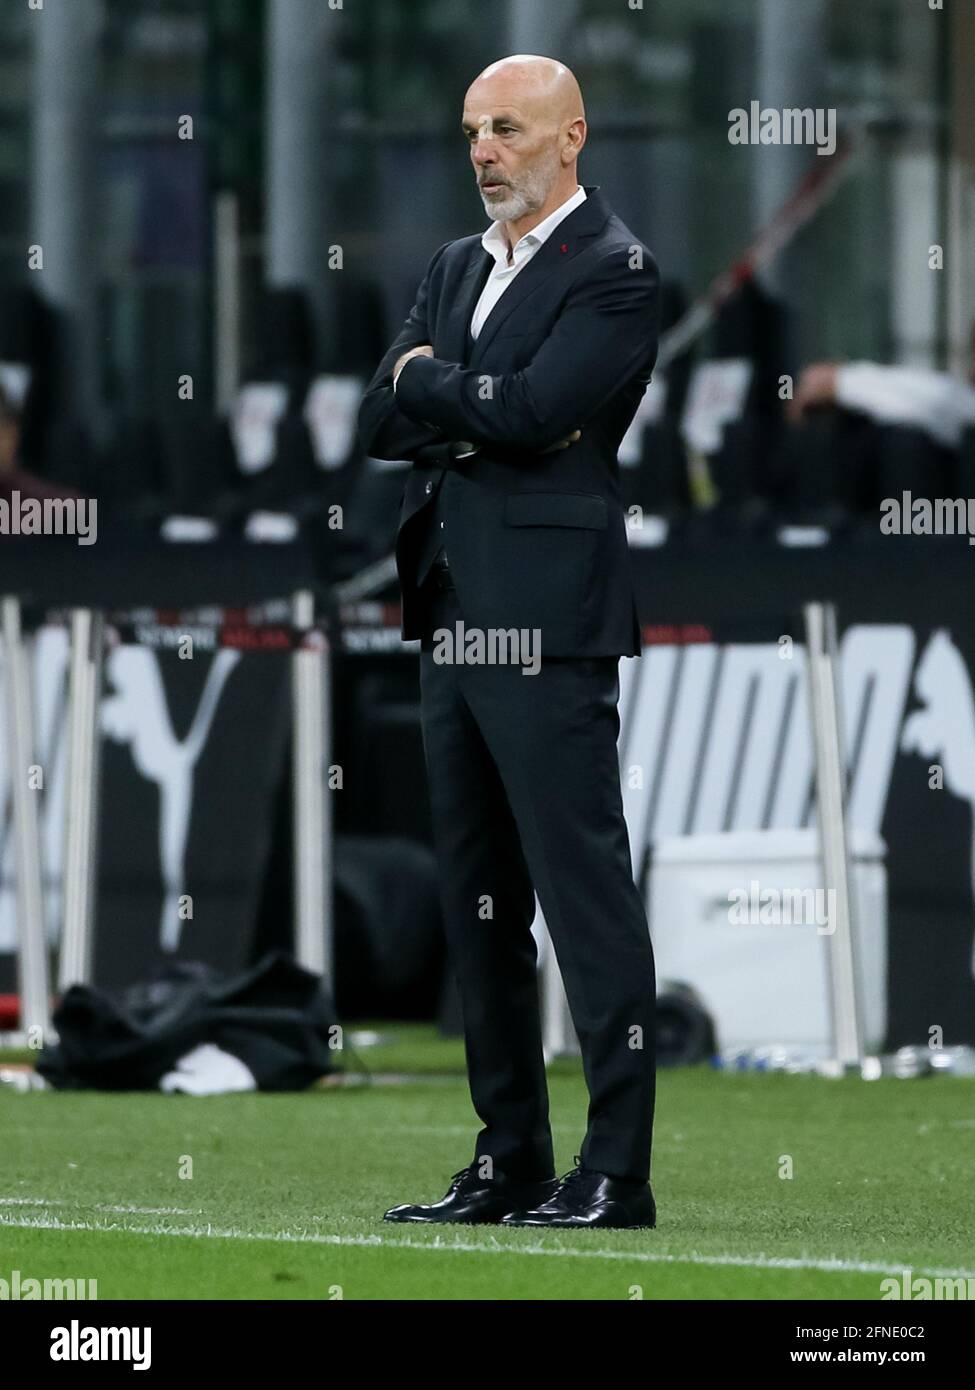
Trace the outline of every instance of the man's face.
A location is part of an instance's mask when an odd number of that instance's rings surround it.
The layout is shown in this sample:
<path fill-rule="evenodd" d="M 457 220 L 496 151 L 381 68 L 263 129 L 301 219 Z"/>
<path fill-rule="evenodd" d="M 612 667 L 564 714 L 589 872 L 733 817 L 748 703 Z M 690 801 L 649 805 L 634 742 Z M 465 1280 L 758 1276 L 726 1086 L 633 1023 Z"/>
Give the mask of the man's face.
<path fill-rule="evenodd" d="M 463 113 L 463 131 L 468 142 L 481 197 L 488 216 L 496 221 L 516 221 L 543 206 L 557 181 L 561 168 L 558 124 L 552 119 L 547 119 L 521 94 L 504 92 L 502 84 L 476 82 L 468 92 Z"/>

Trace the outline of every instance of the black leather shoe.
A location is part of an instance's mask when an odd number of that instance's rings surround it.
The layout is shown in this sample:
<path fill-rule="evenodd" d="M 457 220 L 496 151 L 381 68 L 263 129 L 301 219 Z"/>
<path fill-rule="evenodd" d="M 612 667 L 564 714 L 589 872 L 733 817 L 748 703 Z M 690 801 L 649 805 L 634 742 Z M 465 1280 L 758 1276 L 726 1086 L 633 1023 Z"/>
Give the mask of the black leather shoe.
<path fill-rule="evenodd" d="M 440 1223 L 498 1223 L 508 1212 L 543 1204 L 555 1191 L 559 1182 L 555 1178 L 525 1182 L 508 1178 L 497 1172 L 491 1180 L 480 1177 L 475 1163 L 453 1175 L 448 1191 L 440 1201 L 430 1205 L 404 1204 L 392 1208 L 385 1213 L 384 1220 L 394 1222 Z"/>
<path fill-rule="evenodd" d="M 561 1179 L 555 1192 L 547 1201 L 534 1207 L 514 1210 L 504 1217 L 501 1224 L 507 1226 L 578 1228 L 653 1228 L 656 1224 L 656 1206 L 649 1184 L 622 1180 L 578 1167 Z"/>

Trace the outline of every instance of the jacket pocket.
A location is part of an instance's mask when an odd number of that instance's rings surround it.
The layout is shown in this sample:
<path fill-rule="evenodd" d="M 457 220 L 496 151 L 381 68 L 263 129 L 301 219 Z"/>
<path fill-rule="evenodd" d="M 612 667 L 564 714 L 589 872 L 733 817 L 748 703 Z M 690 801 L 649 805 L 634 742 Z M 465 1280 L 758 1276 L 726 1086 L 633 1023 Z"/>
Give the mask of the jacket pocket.
<path fill-rule="evenodd" d="M 504 521 L 508 526 L 554 526 L 601 530 L 608 527 L 607 503 L 603 497 L 592 494 L 535 491 L 509 494 L 505 500 Z"/>

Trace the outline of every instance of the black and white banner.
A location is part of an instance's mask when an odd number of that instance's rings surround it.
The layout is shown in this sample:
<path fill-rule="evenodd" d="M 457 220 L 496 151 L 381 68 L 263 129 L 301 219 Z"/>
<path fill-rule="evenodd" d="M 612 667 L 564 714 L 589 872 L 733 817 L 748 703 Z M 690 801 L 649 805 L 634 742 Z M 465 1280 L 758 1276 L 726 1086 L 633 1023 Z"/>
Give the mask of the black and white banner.
<path fill-rule="evenodd" d="M 815 825 L 813 762 L 801 610 L 811 600 L 833 600 L 839 616 L 850 827 L 881 836 L 887 846 L 888 942 L 888 1046 L 923 1042 L 940 1027 L 946 1045 L 975 1041 L 975 612 L 968 602 L 974 559 L 965 544 L 936 538 L 890 539 L 880 544 L 796 551 L 749 544 L 635 550 L 632 556 L 646 643 L 642 659 L 621 661 L 621 767 L 634 864 L 656 837 L 723 831 L 799 829 Z M 95 978 L 108 985 L 145 978 L 157 963 L 179 953 L 235 970 L 247 965 L 289 732 L 288 655 L 264 645 L 260 653 L 216 647 L 186 661 L 163 645 L 114 645 L 107 654 L 102 712 L 103 776 Z M 37 637 L 33 658 L 49 930 L 56 937 L 65 808 L 67 638 L 62 628 L 44 628 Z M 343 644 L 348 658 L 415 662 L 415 651 L 399 642 L 395 594 L 348 615 Z M 7 749 L 0 748 L 0 991 L 14 988 L 14 868 Z"/>
<path fill-rule="evenodd" d="M 253 655 L 233 649 L 197 650 L 191 660 L 153 646 L 118 644 L 107 649 L 101 710 L 102 772 L 94 978 L 101 986 L 119 985 L 146 978 L 158 964 L 179 955 L 236 971 L 250 963 L 256 913 L 273 823 L 273 805 L 286 754 L 290 716 L 288 656 L 282 653 Z M 43 779 L 40 802 L 46 917 L 51 943 L 57 940 L 66 811 L 68 634 L 63 627 L 43 627 L 35 638 L 32 666 L 38 763 Z M 0 988 L 13 989 L 16 910 L 14 850 L 7 748 L 0 749 Z"/>
<path fill-rule="evenodd" d="M 620 743 L 625 805 L 635 864 L 646 845 L 658 836 L 745 830 L 803 829 L 815 825 L 814 770 L 801 610 L 811 600 L 834 600 L 840 628 L 842 702 L 851 829 L 878 834 L 885 840 L 888 898 L 888 1045 L 925 1043 L 932 1028 L 942 1028 L 945 1045 L 975 1041 L 975 611 L 968 602 L 975 559 L 964 544 L 931 539 L 809 551 L 775 551 L 743 544 L 705 551 L 635 551 L 639 606 L 648 643 L 640 660 L 621 662 L 623 728 Z M 731 624 L 767 625 L 781 612 L 795 616 L 763 641 L 738 641 L 721 630 Z M 626 776 L 633 767 L 645 769 L 643 778 Z"/>

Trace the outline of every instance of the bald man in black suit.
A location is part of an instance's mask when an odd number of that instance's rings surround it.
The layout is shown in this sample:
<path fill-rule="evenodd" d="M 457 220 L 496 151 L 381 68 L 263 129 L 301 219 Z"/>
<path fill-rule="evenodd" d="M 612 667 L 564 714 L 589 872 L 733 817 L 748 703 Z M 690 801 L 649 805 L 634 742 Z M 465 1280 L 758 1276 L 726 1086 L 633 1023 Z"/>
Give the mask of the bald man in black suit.
<path fill-rule="evenodd" d="M 657 1212 L 649 1181 L 655 1088 L 654 967 L 646 916 L 633 877 L 618 769 L 618 658 L 640 655 L 640 638 L 619 489 L 617 449 L 648 383 L 657 351 L 659 274 L 651 253 L 613 213 L 598 187 L 580 187 L 575 172 L 587 131 L 581 94 L 574 76 L 555 60 L 521 55 L 494 63 L 474 81 L 465 98 L 463 129 L 490 226 L 488 232 L 445 245 L 434 255 L 405 326 L 380 365 L 360 407 L 360 437 L 372 457 L 411 459 L 397 541 L 405 639 L 420 639 L 422 725 L 448 946 L 461 991 L 471 1097 L 482 1123 L 472 1163 L 456 1174 L 441 1202 L 393 1207 L 386 1220 L 570 1227 L 653 1227 Z M 580 1044 L 590 1100 L 587 1131 L 574 1170 L 555 1179 L 531 922 L 536 892 L 555 948 Z"/>

